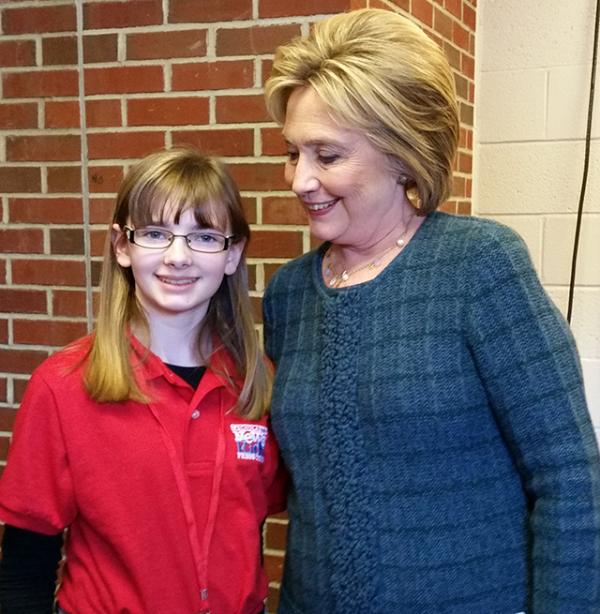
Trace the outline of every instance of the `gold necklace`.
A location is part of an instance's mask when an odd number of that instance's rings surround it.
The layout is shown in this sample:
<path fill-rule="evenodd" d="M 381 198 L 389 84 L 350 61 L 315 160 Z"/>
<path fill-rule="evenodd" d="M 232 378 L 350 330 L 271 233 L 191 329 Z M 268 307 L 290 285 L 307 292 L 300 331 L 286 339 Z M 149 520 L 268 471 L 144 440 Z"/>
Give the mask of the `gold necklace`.
<path fill-rule="evenodd" d="M 338 274 L 332 250 L 334 245 L 330 246 L 325 255 L 325 276 L 328 280 L 328 285 L 333 288 L 338 288 L 341 284 L 346 282 L 353 275 L 363 270 L 369 269 L 370 270 L 378 268 L 382 264 L 384 256 L 395 249 L 402 250 L 406 244 L 405 238 L 414 217 L 414 213 L 407 223 L 402 233 L 395 243 L 387 248 L 376 256 L 373 260 L 349 270 L 347 268 L 343 268 L 342 272 Z"/>

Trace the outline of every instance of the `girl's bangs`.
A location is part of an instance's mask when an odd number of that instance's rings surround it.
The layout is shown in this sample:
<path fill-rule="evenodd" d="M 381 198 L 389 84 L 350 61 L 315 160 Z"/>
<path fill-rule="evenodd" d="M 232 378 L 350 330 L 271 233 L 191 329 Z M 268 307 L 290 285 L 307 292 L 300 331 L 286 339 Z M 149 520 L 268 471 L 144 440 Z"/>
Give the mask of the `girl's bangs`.
<path fill-rule="evenodd" d="M 130 194 L 129 215 L 134 228 L 152 225 L 166 225 L 172 223 L 178 224 L 182 214 L 186 211 L 193 210 L 195 220 L 200 228 L 214 228 L 226 234 L 230 229 L 230 206 L 223 191 L 211 190 L 205 185 L 195 186 L 191 189 L 186 189 L 185 185 L 166 186 L 157 184 L 143 186 Z"/>

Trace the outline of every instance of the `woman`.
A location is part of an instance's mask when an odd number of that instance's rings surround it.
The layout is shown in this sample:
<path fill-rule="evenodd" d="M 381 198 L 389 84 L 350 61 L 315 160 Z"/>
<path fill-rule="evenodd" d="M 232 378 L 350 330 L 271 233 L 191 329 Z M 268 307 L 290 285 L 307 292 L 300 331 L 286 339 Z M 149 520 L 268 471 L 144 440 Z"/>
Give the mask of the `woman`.
<path fill-rule="evenodd" d="M 96 332 L 49 358 L 34 372 L 18 414 L 8 463 L 0 484 L 0 517 L 6 525 L 0 574 L 0 603 L 3 614 L 51 612 L 63 531 L 68 527 L 58 600 L 60 611 L 70 614 L 199 614 L 257 614 L 263 610 L 268 585 L 261 563 L 261 527 L 267 513 L 283 510 L 283 481 L 279 469 L 277 445 L 271 435 L 266 412 L 270 396 L 270 375 L 257 344 L 249 301 L 244 256 L 250 233 L 236 185 L 221 162 L 189 149 L 173 149 L 148 156 L 129 171 L 120 189 L 106 244 Z"/>
<path fill-rule="evenodd" d="M 324 244 L 280 269 L 266 290 L 264 308 L 266 348 L 277 367 L 271 420 L 293 483 L 288 502 L 289 537 L 279 613 L 283 614 L 344 613 L 427 614 L 436 612 L 470 614 L 591 614 L 600 612 L 600 475 L 598 451 L 586 406 L 579 365 L 570 331 L 538 282 L 522 240 L 507 228 L 492 221 L 444 214 L 435 210 L 448 195 L 459 127 L 452 74 L 442 52 L 419 28 L 401 16 L 382 10 L 366 9 L 335 16 L 316 26 L 311 34 L 278 49 L 266 90 L 267 107 L 281 125 L 289 151 L 284 174 L 308 215 L 312 234 Z"/>

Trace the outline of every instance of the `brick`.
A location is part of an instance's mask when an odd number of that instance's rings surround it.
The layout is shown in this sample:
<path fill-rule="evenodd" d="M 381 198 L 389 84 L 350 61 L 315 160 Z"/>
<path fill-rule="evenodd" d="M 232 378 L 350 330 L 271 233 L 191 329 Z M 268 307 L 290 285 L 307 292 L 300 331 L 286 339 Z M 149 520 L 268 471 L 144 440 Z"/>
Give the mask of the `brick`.
<path fill-rule="evenodd" d="M 47 170 L 47 184 L 49 193 L 81 193 L 81 171 L 79 166 L 70 166 L 68 167 L 49 167 Z"/>
<path fill-rule="evenodd" d="M 129 100 L 127 104 L 127 113 L 128 125 L 133 126 L 172 125 L 206 124 L 209 120 L 209 103 L 208 98 L 192 97 L 162 98 L 145 97 L 143 98 Z"/>
<path fill-rule="evenodd" d="M 473 81 L 475 74 L 475 61 L 473 57 L 465 53 L 461 53 L 461 72 L 467 77 Z"/>
<path fill-rule="evenodd" d="M 49 100 L 44 103 L 45 128 L 79 128 L 80 124 L 79 102 L 75 100 L 59 101 L 53 100 Z M 116 99 L 110 100 L 88 100 L 86 103 L 86 126 L 94 128 L 97 127 L 120 127 L 122 123 L 121 108 L 120 101 Z"/>
<path fill-rule="evenodd" d="M 441 35 L 445 39 L 451 41 L 453 40 L 453 20 L 449 16 L 436 6 L 434 9 L 434 13 L 433 26 L 436 32 Z"/>
<path fill-rule="evenodd" d="M 185 64 L 177 64 L 172 66 L 172 91 L 184 91 L 226 89 L 233 87 L 238 88 L 247 88 L 253 86 L 253 62 L 249 60 L 238 60 L 234 61 L 222 61 Z"/>
<path fill-rule="evenodd" d="M 469 31 L 460 24 L 456 22 L 453 22 L 452 27 L 453 31 L 452 35 L 452 39 L 455 44 L 462 49 L 466 50 L 469 47 L 470 35 Z"/>
<path fill-rule="evenodd" d="M 83 39 L 83 55 L 84 63 L 88 64 L 92 63 L 109 62 L 115 62 L 118 58 L 118 37 L 116 33 L 114 34 L 84 35 Z"/>
<path fill-rule="evenodd" d="M 282 576 L 283 568 L 283 557 L 279 555 L 265 554 L 263 559 L 265 572 L 268 580 L 270 582 L 280 581 Z"/>
<path fill-rule="evenodd" d="M 7 313 L 47 313 L 47 305 L 46 292 L 39 290 L 29 290 L 9 288 L 0 288 L 0 312 Z"/>
<path fill-rule="evenodd" d="M 44 65 L 70 65 L 77 64 L 78 57 L 77 46 L 77 41 L 74 35 L 67 37 L 42 38 L 42 57 Z"/>
<path fill-rule="evenodd" d="M 86 123 L 88 127 L 113 127 L 122 125 L 122 118 L 120 101 L 116 99 L 110 100 L 94 100 L 86 102 Z"/>
<path fill-rule="evenodd" d="M 0 103 L 0 130 L 38 128 L 38 105 L 35 103 Z"/>
<path fill-rule="evenodd" d="M 76 228 L 50 228 L 50 253 L 54 255 L 56 254 L 65 255 L 80 255 L 84 254 L 83 230 Z"/>
<path fill-rule="evenodd" d="M 85 284 L 85 274 L 84 263 L 80 261 L 46 258 L 48 259 L 29 259 L 23 260 L 17 259 L 13 259 L 12 264 L 13 284 L 32 284 L 50 286 L 54 285 L 61 286 L 81 286 Z"/>
<path fill-rule="evenodd" d="M 281 523 L 269 522 L 267 519 L 265 535 L 265 547 L 269 549 L 284 550 L 286 546 L 287 536 L 287 530 L 288 526 L 287 523 Z"/>
<path fill-rule="evenodd" d="M 242 163 L 229 165 L 232 175 L 237 182 L 241 191 L 262 191 L 281 190 L 289 188 L 285 182 L 283 164 L 279 163 Z"/>
<path fill-rule="evenodd" d="M 262 145 L 261 152 L 264 155 L 271 155 L 280 156 L 286 154 L 286 145 L 282 133 L 281 127 L 273 128 L 261 128 L 261 141 Z"/>
<path fill-rule="evenodd" d="M 41 229 L 9 228 L 0 229 L 0 253 L 43 253 L 43 232 Z"/>
<path fill-rule="evenodd" d="M 13 395 L 15 403 L 19 403 L 22 401 L 29 379 L 30 378 L 24 379 L 19 379 L 15 378 L 13 381 Z"/>
<path fill-rule="evenodd" d="M 273 63 L 273 59 L 268 58 L 260 60 L 262 80 L 261 84 L 263 87 L 271 72 Z"/>
<path fill-rule="evenodd" d="M 10 73 L 2 76 L 4 98 L 25 98 L 36 97 L 41 98 L 78 96 L 78 79 L 76 70 L 45 70 L 22 73 Z"/>
<path fill-rule="evenodd" d="M 62 317 L 86 317 L 86 295 L 85 291 L 79 290 L 72 290 L 52 289 L 52 312 L 55 316 Z"/>
<path fill-rule="evenodd" d="M 8 320 L 6 319 L 0 319 L 0 343 L 5 344 L 9 343 L 8 342 Z"/>
<path fill-rule="evenodd" d="M 253 232 L 248 251 L 248 257 L 255 258 L 262 258 L 266 257 L 275 258 L 292 258 L 301 255 L 302 251 L 302 233 L 297 231 L 285 231 L 255 230 Z"/>
<path fill-rule="evenodd" d="M 299 24 L 284 24 L 268 26 L 245 28 L 221 28 L 217 30 L 216 49 L 217 56 L 241 55 L 252 55 L 273 53 L 278 46 L 289 41 L 294 37 L 300 35 L 301 31 Z"/>
<path fill-rule="evenodd" d="M 34 136 L 22 136 L 8 137 L 6 140 L 7 160 L 12 161 L 74 161 L 80 159 L 80 137 L 76 135 L 38 135 Z"/>
<path fill-rule="evenodd" d="M 34 66 L 36 62 L 35 42 L 32 40 L 13 40 L 11 41 L 0 41 L 0 67 Z"/>
<path fill-rule="evenodd" d="M 259 18 L 285 17 L 289 16 L 291 11 L 296 15 L 306 15 L 325 14 L 342 12 L 351 9 L 351 4 L 350 0 L 303 0 L 303 2 L 293 3 L 293 8 L 288 4 L 279 0 L 261 0 L 259 7 Z"/>
<path fill-rule="evenodd" d="M 91 283 L 94 288 L 98 287 L 100 282 L 102 267 L 102 261 L 93 261 L 91 264 Z"/>
<path fill-rule="evenodd" d="M 83 17 L 85 30 L 108 28 L 119 28 L 154 25 L 160 25 L 163 21 L 161 0 L 124 0 L 120 1 L 89 2 L 84 4 Z"/>
<path fill-rule="evenodd" d="M 13 428 L 17 410 L 13 409 L 3 408 L 0 412 L 0 431 L 12 431 Z M 6 400 L 6 379 L 3 379 L 3 399 Z"/>
<path fill-rule="evenodd" d="M 454 70 L 458 72 L 460 71 L 461 57 L 461 53 L 454 45 L 444 40 L 441 42 L 441 46 L 448 60 L 450 65 Z"/>
<path fill-rule="evenodd" d="M 3 10 L 2 16 L 3 34 L 44 33 L 55 32 L 76 31 L 76 14 L 75 7 L 73 3 L 67 4 L 43 6 L 29 6 L 22 8 L 9 8 Z"/>
<path fill-rule="evenodd" d="M 304 210 L 295 197 L 263 197 L 263 215 L 262 219 L 264 224 L 283 224 L 306 225 L 308 221 Z"/>
<path fill-rule="evenodd" d="M 476 32 L 476 11 L 463 2 L 463 22 L 472 32 Z"/>
<path fill-rule="evenodd" d="M 469 92 L 469 83 L 467 79 L 462 75 L 456 72 L 454 76 L 457 96 L 466 100 L 468 100 Z"/>
<path fill-rule="evenodd" d="M 88 181 L 90 192 L 95 193 L 116 193 L 123 178 L 123 168 L 120 166 L 114 166 L 90 166 L 88 173 Z"/>
<path fill-rule="evenodd" d="M 269 586 L 268 590 L 267 603 L 267 614 L 274 614 L 278 610 L 280 598 L 280 594 L 279 589 L 275 587 Z"/>
<path fill-rule="evenodd" d="M 71 198 L 67 197 L 55 198 L 50 197 L 48 198 L 13 198 L 9 199 L 9 221 L 13 223 L 69 224 L 79 224 L 83 222 L 82 207 L 82 203 L 80 198 Z"/>
<path fill-rule="evenodd" d="M 270 120 L 265 107 L 263 95 L 251 95 L 241 96 L 237 95 L 235 96 L 218 96 L 216 100 L 216 117 L 218 122 L 229 123 L 264 122 Z"/>
<path fill-rule="evenodd" d="M 47 352 L 32 350 L 10 349 L 4 348 L 0 350 L 0 372 L 21 373 L 30 373 L 44 360 L 49 356 Z"/>
<path fill-rule="evenodd" d="M 430 27 L 433 26 L 433 6 L 430 0 L 412 0 L 412 7 L 411 11 L 413 16 L 419 21 L 423 24 Z"/>
<path fill-rule="evenodd" d="M 473 118 L 474 112 L 473 105 L 464 103 L 459 101 L 459 111 L 460 121 L 470 126 L 473 126 Z"/>
<path fill-rule="evenodd" d="M 461 152 L 458 157 L 458 170 L 463 173 L 470 174 L 472 173 L 472 157 L 471 153 L 465 153 Z"/>
<path fill-rule="evenodd" d="M 162 66 L 132 66 L 120 67 L 88 68 L 84 70 L 85 91 L 87 95 L 104 94 L 113 94 L 162 92 L 164 83 Z"/>
<path fill-rule="evenodd" d="M 36 320 L 14 319 L 13 324 L 13 331 L 14 343 L 26 345 L 39 345 L 64 346 L 73 341 L 85 335 L 87 331 L 85 322 L 78 322 L 54 320 Z"/>
<path fill-rule="evenodd" d="M 103 132 L 103 133 L 88 134 L 88 155 L 90 159 L 106 159 L 139 158 L 147 154 L 165 147 L 164 133 L 160 132 L 129 132 L 117 133 Z"/>
<path fill-rule="evenodd" d="M 7 265 L 6 260 L 0 259 L 0 284 L 5 284 L 6 282 L 6 275 Z"/>
<path fill-rule="evenodd" d="M 2 436 L 0 436 L 0 459 L 4 460 L 7 459 L 9 449 L 11 440 L 10 437 Z M 1 350 L 0 350 L 1 353 L 3 351 Z"/>
<path fill-rule="evenodd" d="M 10 193 L 21 192 L 25 193 L 38 192 L 41 190 L 41 176 L 39 167 L 28 167 L 0 166 L 0 183 L 3 193 Z"/>
<path fill-rule="evenodd" d="M 90 238 L 90 249 L 92 257 L 102 257 L 107 236 L 107 230 L 104 228 L 100 230 L 91 230 L 89 234 Z"/>
<path fill-rule="evenodd" d="M 197 0 L 171 0 L 168 18 L 169 23 L 185 23 L 208 22 L 241 20 L 250 19 L 252 15 L 252 0 L 227 0 L 227 3 L 222 0 L 202 0 L 202 3 Z"/>
<path fill-rule="evenodd" d="M 254 135 L 252 129 L 228 129 L 208 128 L 204 130 L 173 131 L 172 135 L 173 145 L 190 145 L 195 147 L 208 154 L 220 156 L 249 156 L 253 155 L 254 149 Z"/>
<path fill-rule="evenodd" d="M 150 33 L 136 33 L 128 34 L 126 41 L 126 56 L 128 60 L 160 59 L 186 57 L 198 58 L 206 55 L 207 45 L 207 29 L 195 30 L 154 32 Z"/>
<path fill-rule="evenodd" d="M 115 206 L 115 200 L 111 198 L 92 198 L 90 201 L 90 222 L 93 224 L 101 224 L 105 225 L 109 224 L 112 219 L 113 213 Z"/>
<path fill-rule="evenodd" d="M 245 217 L 248 223 L 252 224 L 256 223 L 257 219 L 257 205 L 255 197 L 242 196 L 242 206 Z"/>
<path fill-rule="evenodd" d="M 452 14 L 456 19 L 461 20 L 462 18 L 462 10 L 463 0 L 444 0 L 444 6 L 448 12 Z"/>

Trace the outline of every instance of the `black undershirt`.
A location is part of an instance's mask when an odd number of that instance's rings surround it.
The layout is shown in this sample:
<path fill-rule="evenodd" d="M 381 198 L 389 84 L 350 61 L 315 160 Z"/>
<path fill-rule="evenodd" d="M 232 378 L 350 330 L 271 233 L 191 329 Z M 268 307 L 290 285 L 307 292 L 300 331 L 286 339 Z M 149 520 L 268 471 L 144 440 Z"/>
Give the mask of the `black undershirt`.
<path fill-rule="evenodd" d="M 0 614 L 51 614 L 53 610 L 54 594 L 56 583 L 58 565 L 62 557 L 63 533 L 50 536 L 5 524 L 2 542 L 2 558 L 0 562 Z M 166 364 L 166 366 L 196 390 L 206 370 L 204 366 L 191 367 Z"/>

